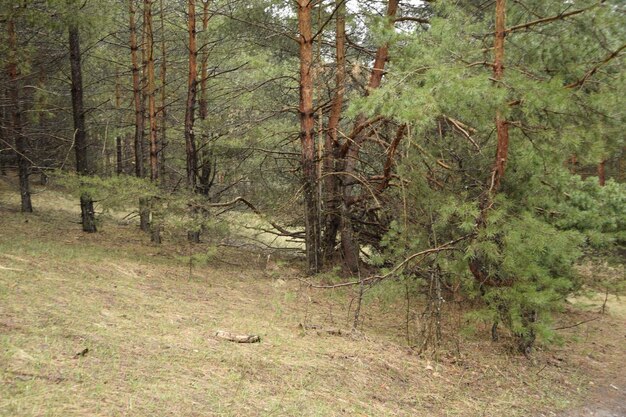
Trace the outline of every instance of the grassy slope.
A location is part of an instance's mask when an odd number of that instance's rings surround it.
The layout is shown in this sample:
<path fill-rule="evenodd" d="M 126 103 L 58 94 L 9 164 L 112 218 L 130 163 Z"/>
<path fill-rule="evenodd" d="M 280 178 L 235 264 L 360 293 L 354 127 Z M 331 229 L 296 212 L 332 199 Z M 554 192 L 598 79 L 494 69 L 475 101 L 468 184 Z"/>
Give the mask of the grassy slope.
<path fill-rule="evenodd" d="M 461 355 L 445 355 L 436 363 L 420 358 L 402 346 L 402 324 L 393 308 L 382 310 L 374 303 L 365 308 L 364 336 L 335 336 L 302 330 L 298 325 L 305 320 L 327 327 L 345 327 L 350 293 L 318 293 L 303 288 L 297 269 L 264 264 L 255 255 L 225 251 L 206 266 L 195 268 L 191 277 L 185 257 L 189 249 L 185 243 L 172 241 L 155 248 L 131 226 L 122 227 L 109 220 L 97 235 L 82 234 L 77 224 L 77 206 L 51 190 L 34 197 L 37 213 L 25 216 L 17 212 L 17 194 L 0 178 L 0 416 L 114 416 L 252 416 L 256 415 L 307 416 L 359 415 L 376 416 L 527 416 L 577 403 L 588 384 L 586 372 L 596 369 L 586 360 L 590 352 L 598 352 L 598 342 L 607 351 L 606 362 L 620 339 L 606 329 L 624 323 L 623 319 L 607 318 L 564 331 L 568 341 L 576 336 L 581 342 L 546 352 L 538 352 L 534 360 L 507 356 L 503 347 L 485 342 L 486 336 L 461 341 Z M 262 344 L 240 345 L 214 339 L 211 334 L 218 329 L 261 334 Z M 587 318 L 590 313 L 576 312 L 563 320 L 568 323 Z M 84 356 L 74 357 L 85 348 L 90 349 Z"/>

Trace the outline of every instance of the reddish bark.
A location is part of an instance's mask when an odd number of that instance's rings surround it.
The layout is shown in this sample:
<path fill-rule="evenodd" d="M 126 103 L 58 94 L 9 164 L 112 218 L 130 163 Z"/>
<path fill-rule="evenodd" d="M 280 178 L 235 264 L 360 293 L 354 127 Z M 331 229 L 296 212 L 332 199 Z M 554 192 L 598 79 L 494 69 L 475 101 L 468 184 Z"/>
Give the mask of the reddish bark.
<path fill-rule="evenodd" d="M 160 100 L 160 110 L 161 146 L 159 151 L 160 157 L 160 166 L 162 174 L 165 172 L 165 153 L 164 151 L 167 146 L 166 136 L 167 132 L 167 128 L 166 121 L 167 117 L 166 102 L 166 77 L 167 71 L 166 48 L 164 17 L 165 14 L 163 0 L 160 0 L 160 17 L 161 39 L 161 57 L 160 76 L 161 82 L 160 91 L 161 95 Z"/>
<path fill-rule="evenodd" d="M 317 189 L 316 185 L 317 181 L 315 156 L 313 93 L 313 80 L 311 71 L 313 67 L 313 39 L 311 17 L 314 2 L 307 0 L 297 0 L 297 10 L 299 33 L 300 79 L 300 98 L 299 103 L 301 152 L 304 187 L 306 246 L 306 254 L 309 273 L 317 273 L 321 267 L 320 244 L 321 238 Z"/>
<path fill-rule="evenodd" d="M 606 160 L 602 160 L 598 165 L 597 167 L 597 171 L 599 180 L 599 185 L 601 186 L 605 186 L 606 180 Z"/>
<path fill-rule="evenodd" d="M 205 46 L 202 50 L 201 64 L 200 87 L 199 115 L 202 120 L 206 119 L 208 115 L 207 88 L 208 70 L 208 50 Z M 202 27 L 203 33 L 206 33 L 208 29 L 209 15 L 209 0 L 203 0 L 203 4 Z"/>
<path fill-rule="evenodd" d="M 152 181 L 156 181 L 159 176 L 158 158 L 157 125 L 156 96 L 155 76 L 154 55 L 153 27 L 152 18 L 152 0 L 144 0 L 144 45 L 146 57 L 146 69 L 147 81 L 146 85 L 148 100 L 148 115 L 150 131 L 149 139 L 150 145 L 150 164 L 151 172 L 150 177 Z"/>
<path fill-rule="evenodd" d="M 383 179 L 377 190 L 379 193 L 389 186 L 392 174 L 392 168 L 394 164 L 396 151 L 400 142 L 405 135 L 407 130 L 407 124 L 402 124 L 398 129 L 394 138 L 387 152 L 387 158 L 384 166 L 383 175 Z"/>
<path fill-rule="evenodd" d="M 373 67 L 367 88 L 366 94 L 369 94 L 370 91 L 379 87 L 381 83 L 386 63 L 388 59 L 388 54 L 389 52 L 387 44 L 383 44 L 377 49 Z M 398 8 L 399 0 L 389 0 L 388 2 L 386 14 L 389 24 L 393 24 Z"/>
<path fill-rule="evenodd" d="M 494 191 L 498 189 L 505 172 L 506 165 L 508 158 L 509 134 L 508 123 L 498 110 L 496 117 L 497 147 L 494 167 L 493 186 Z M 504 55 L 505 53 L 504 44 L 506 33 L 505 23 L 506 15 L 506 0 L 496 0 L 495 42 L 494 47 L 495 57 L 493 67 L 493 75 L 496 82 L 501 81 L 504 75 Z"/>

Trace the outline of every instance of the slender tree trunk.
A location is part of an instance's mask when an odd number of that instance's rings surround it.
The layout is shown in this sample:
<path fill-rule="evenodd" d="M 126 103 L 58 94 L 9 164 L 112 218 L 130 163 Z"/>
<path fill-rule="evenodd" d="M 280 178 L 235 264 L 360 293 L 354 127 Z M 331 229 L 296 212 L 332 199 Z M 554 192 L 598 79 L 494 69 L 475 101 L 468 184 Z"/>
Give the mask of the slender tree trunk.
<path fill-rule="evenodd" d="M 7 134 L 8 128 L 6 118 L 6 106 L 0 106 L 0 144 L 9 144 Z M 6 164 L 8 154 L 4 153 L 0 150 L 0 175 L 5 176 L 7 175 L 7 171 Z M 0 97 L 1 101 L 5 101 L 5 95 L 3 89 L 0 93 Z"/>
<path fill-rule="evenodd" d="M 123 166 L 123 152 L 122 139 L 119 135 L 117 138 L 116 136 L 116 171 L 117 175 L 121 175 L 124 171 Z"/>
<path fill-rule="evenodd" d="M 152 12 L 152 5 L 155 0 L 144 0 L 144 48 L 146 60 L 146 92 L 148 99 L 148 114 L 150 130 L 150 155 L 151 181 L 156 182 L 159 178 L 160 171 L 159 164 L 158 136 L 156 94 L 155 68 L 154 59 L 154 36 Z M 141 224 L 142 228 L 150 229 L 151 242 L 161 244 L 161 224 L 158 218 L 158 210 L 154 211 L 155 200 L 151 199 L 150 201 L 144 202 L 140 210 Z M 161 0 L 160 6 L 161 8 L 161 24 L 163 27 L 163 4 Z M 164 108 L 164 98 L 162 94 L 162 105 Z"/>
<path fill-rule="evenodd" d="M 166 90 L 166 80 L 167 68 L 166 53 L 165 20 L 165 13 L 163 0 L 160 0 L 160 18 L 161 40 L 161 64 L 160 68 L 161 88 L 160 118 L 161 124 L 161 147 L 159 151 L 160 155 L 160 162 L 161 172 L 164 176 L 165 172 L 165 150 L 167 146 L 167 122 L 166 97 L 167 99 Z"/>
<path fill-rule="evenodd" d="M 314 130 L 313 87 L 312 73 L 313 63 L 313 40 L 311 14 L 314 2 L 307 0 L 298 0 L 297 10 L 299 30 L 300 81 L 300 98 L 299 102 L 301 151 L 304 188 L 306 245 L 306 253 L 308 272 L 312 274 L 319 272 L 321 264 L 321 234 L 319 220 L 316 170 Z"/>
<path fill-rule="evenodd" d="M 200 119 L 205 120 L 208 116 L 207 86 L 208 74 L 208 49 L 205 44 L 202 49 L 201 64 L 200 87 L 199 113 Z M 203 34 L 206 34 L 208 29 L 209 15 L 209 0 L 203 0 L 203 5 L 202 26 Z"/>
<path fill-rule="evenodd" d="M 478 221 L 478 227 L 486 227 L 487 207 L 489 207 L 494 195 L 498 192 L 505 170 L 508 154 L 508 124 L 501 114 L 500 110 L 497 110 L 495 119 L 497 138 L 497 145 L 494 165 L 492 171 L 490 188 L 486 198 L 480 202 L 481 208 L 481 214 Z M 499 83 L 502 79 L 504 74 L 504 59 L 505 53 L 504 44 L 506 33 L 506 0 L 496 0 L 495 7 L 495 34 L 494 51 L 493 78 L 497 84 L 497 87 L 501 87 Z M 481 260 L 473 257 L 469 262 L 469 269 L 477 281 L 482 283 L 486 282 L 484 269 Z M 572 155 L 571 160 L 572 164 L 576 164 L 576 155 Z M 496 328 L 498 323 L 493 323 Z"/>
<path fill-rule="evenodd" d="M 605 186 L 606 180 L 606 160 L 602 160 L 598 165 L 597 167 L 597 171 L 599 180 L 599 185 L 601 186 Z"/>
<path fill-rule="evenodd" d="M 188 28 L 189 42 L 188 46 L 189 52 L 188 84 L 187 97 L 185 109 L 185 119 L 184 132 L 186 147 L 186 158 L 187 162 L 186 166 L 187 182 L 188 189 L 195 191 L 196 187 L 197 165 L 197 153 L 195 141 L 194 129 L 196 96 L 197 88 L 197 57 L 195 0 L 188 0 Z"/>
<path fill-rule="evenodd" d="M 123 156 L 123 151 L 122 136 L 116 136 L 116 163 L 116 173 L 119 177 L 124 171 Z M 116 67 L 115 76 L 115 108 L 118 112 L 120 110 L 122 98 L 122 91 L 121 86 L 119 69 Z"/>
<path fill-rule="evenodd" d="M 189 38 L 188 47 L 189 52 L 188 61 L 188 81 L 187 98 L 185 108 L 185 116 L 184 133 L 186 148 L 186 164 L 187 186 L 190 191 L 197 192 L 198 157 L 195 139 L 194 127 L 195 119 L 195 112 L 198 82 L 197 65 L 197 43 L 196 20 L 195 0 L 188 0 L 188 34 Z M 188 241 L 195 243 L 200 243 L 200 231 L 188 231 Z M 193 213 L 194 217 L 197 214 Z"/>
<path fill-rule="evenodd" d="M 206 145 L 210 138 L 204 131 L 202 135 L 204 148 L 199 158 L 199 175 L 197 176 L 198 186 L 198 192 L 208 197 L 215 175 L 215 165 L 212 160 L 212 153 L 208 150 Z M 200 87 L 199 114 L 200 119 L 205 121 L 208 116 L 207 84 L 208 76 L 208 52 L 207 45 L 205 44 L 200 48 L 202 49 L 201 58 Z M 203 34 L 207 34 L 209 19 L 209 0 L 203 0 L 202 29 Z"/>
<path fill-rule="evenodd" d="M 506 165 L 508 158 L 509 134 L 508 123 L 498 109 L 496 116 L 497 148 L 494 167 L 493 184 L 493 191 L 498 190 L 505 172 Z M 506 0 L 496 0 L 495 35 L 495 40 L 494 49 L 495 57 L 493 67 L 493 77 L 498 83 L 503 79 L 504 73 L 504 59 L 505 51 L 504 44 L 505 40 Z"/>
<path fill-rule="evenodd" d="M 9 97 L 12 107 L 12 128 L 14 137 L 15 149 L 17 160 L 22 212 L 33 212 L 31 197 L 29 179 L 30 164 L 26 154 L 26 139 L 23 134 L 22 127 L 21 105 L 20 104 L 18 80 L 19 74 L 17 59 L 17 38 L 14 19 L 10 19 L 7 25 L 9 49 L 9 60 L 7 68 L 10 82 L 8 92 Z"/>
<path fill-rule="evenodd" d="M 83 90 L 81 60 L 79 30 L 75 24 L 69 27 L 69 39 L 71 74 L 72 86 L 71 91 L 74 127 L 75 130 L 74 137 L 76 156 L 76 167 L 78 175 L 91 175 L 91 171 L 87 148 L 87 137 L 85 123 L 85 114 L 83 100 Z M 95 216 L 92 197 L 87 193 L 82 191 L 80 199 L 81 205 L 81 214 L 83 231 L 90 233 L 96 232 Z"/>
<path fill-rule="evenodd" d="M 150 166 L 151 170 L 150 177 L 152 181 L 157 181 L 159 176 L 158 158 L 157 125 L 156 96 L 155 71 L 154 58 L 154 38 L 152 18 L 152 0 L 144 0 L 144 29 L 145 37 L 144 42 L 146 57 L 147 90 L 148 102 L 148 114 L 150 130 Z"/>
<path fill-rule="evenodd" d="M 148 78 L 147 74 L 148 66 L 147 39 L 147 25 L 145 24 L 148 19 L 147 14 L 148 10 L 144 6 L 143 11 L 143 23 L 141 45 L 141 69 L 138 69 L 137 76 L 139 80 L 138 85 L 138 92 L 135 99 L 139 101 L 139 106 L 140 112 L 137 117 L 141 119 L 140 128 L 141 126 L 141 140 L 139 144 L 141 151 L 141 177 L 146 176 L 145 167 L 145 137 L 146 111 L 146 104 L 148 97 Z M 149 198 L 143 197 L 139 199 L 140 231 L 149 232 L 151 224 L 150 220 L 151 214 Z M 137 129 L 140 124 L 136 124 Z"/>
<path fill-rule="evenodd" d="M 327 134 L 325 140 L 323 160 L 325 213 L 324 214 L 324 238 L 322 250 L 324 263 L 328 262 L 332 256 L 336 242 L 336 237 L 341 223 L 340 206 L 341 198 L 338 193 L 340 178 L 334 174 L 336 168 L 335 164 L 339 149 L 338 127 L 341 117 L 345 92 L 346 62 L 345 29 L 345 0 L 336 0 L 336 67 L 335 90 L 328 122 Z"/>
<path fill-rule="evenodd" d="M 345 173 L 342 177 L 342 200 L 340 208 L 341 216 L 341 241 L 342 255 L 347 268 L 353 273 L 358 271 L 360 248 L 354 233 L 354 228 L 351 219 L 350 207 L 352 203 L 353 190 L 356 183 L 356 169 L 361 146 L 366 140 L 366 133 L 364 129 L 353 138 L 347 142 L 342 156 L 344 156 L 343 169 Z M 388 44 L 383 44 L 377 49 L 366 92 L 367 96 L 372 91 L 380 87 L 389 53 Z M 388 20 L 388 25 L 392 25 L 398 9 L 399 0 L 388 0 L 386 15 Z M 362 114 L 356 117 L 355 128 L 366 122 L 366 117 Z"/>
<path fill-rule="evenodd" d="M 150 218 L 151 214 L 150 207 L 150 201 L 147 197 L 143 197 L 139 199 L 139 210 L 140 226 L 140 230 L 146 232 L 150 232 Z"/>
<path fill-rule="evenodd" d="M 135 133 L 134 137 L 135 163 L 135 173 L 137 177 L 144 177 L 144 166 L 143 162 L 144 158 L 143 146 L 144 138 L 144 121 L 142 96 L 141 91 L 140 69 L 137 51 L 138 53 L 135 0 L 129 0 L 129 16 L 130 38 L 131 60 L 132 70 L 133 92 L 135 112 Z"/>

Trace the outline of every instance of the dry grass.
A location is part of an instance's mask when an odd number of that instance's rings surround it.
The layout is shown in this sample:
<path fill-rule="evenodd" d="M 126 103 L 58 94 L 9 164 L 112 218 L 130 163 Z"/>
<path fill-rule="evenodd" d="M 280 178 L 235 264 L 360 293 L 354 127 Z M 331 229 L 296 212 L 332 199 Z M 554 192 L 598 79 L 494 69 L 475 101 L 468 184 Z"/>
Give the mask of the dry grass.
<path fill-rule="evenodd" d="M 586 372 L 594 367 L 585 362 L 590 349 L 609 349 L 619 341 L 606 328 L 624 322 L 608 317 L 564 331 L 565 346 L 538 353 L 533 360 L 507 354 L 505 347 L 486 342 L 486 335 L 460 340 L 460 353 L 442 353 L 438 361 L 422 358 L 402 345 L 403 329 L 401 305 L 383 307 L 373 299 L 365 308 L 363 333 L 336 337 L 299 327 L 304 321 L 326 327 L 347 328 L 351 292 L 313 292 L 302 285 L 297 265 L 269 262 L 244 252 L 222 250 L 205 266 L 196 266 L 190 276 L 187 258 L 190 248 L 184 241 L 171 240 L 156 248 L 132 226 L 120 226 L 108 221 L 97 235 L 82 234 L 76 223 L 78 206 L 52 190 L 35 196 L 35 215 L 17 213 L 17 195 L 0 179 L 0 415 L 5 416 L 296 416 L 517 416 L 540 415 L 578 403 L 588 384 Z M 243 346 L 214 339 L 211 334 L 219 329 L 260 334 L 262 343 Z M 567 323 L 590 317 L 593 313 L 576 311 L 562 318 Z M 207 249 L 196 245 L 195 253 Z M 89 348 L 84 357 L 76 354 Z"/>

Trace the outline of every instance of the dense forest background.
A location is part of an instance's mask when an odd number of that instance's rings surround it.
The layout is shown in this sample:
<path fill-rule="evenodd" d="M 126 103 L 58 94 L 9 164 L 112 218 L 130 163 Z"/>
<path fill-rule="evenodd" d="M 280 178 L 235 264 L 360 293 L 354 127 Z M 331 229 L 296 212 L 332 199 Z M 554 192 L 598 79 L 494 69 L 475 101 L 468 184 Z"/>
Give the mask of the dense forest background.
<path fill-rule="evenodd" d="M 431 325 L 424 333 L 423 345 L 435 346 L 441 337 L 438 325 L 444 300 L 463 300 L 472 306 L 472 318 L 491 323 L 494 340 L 503 326 L 516 338 L 520 352 L 529 353 L 536 340 L 551 341 L 550 312 L 559 309 L 567 296 L 587 284 L 618 291 L 624 281 L 584 282 L 573 266 L 584 256 L 623 262 L 626 239 L 625 135 L 626 83 L 626 7 L 619 0 L 428 1 L 218 0 L 70 1 L 4 0 L 0 2 L 2 72 L 0 76 L 0 165 L 3 175 L 14 173 L 19 177 L 22 212 L 33 211 L 29 185 L 34 181 L 62 184 L 80 200 L 84 232 L 107 228 L 100 213 L 133 208 L 154 243 L 180 234 L 193 241 L 302 253 L 309 275 L 322 274 L 311 286 L 329 288 L 349 286 L 392 296 L 424 298 Z M 264 241 L 234 225 L 234 217 L 247 213 L 245 227 L 278 238 Z"/>

